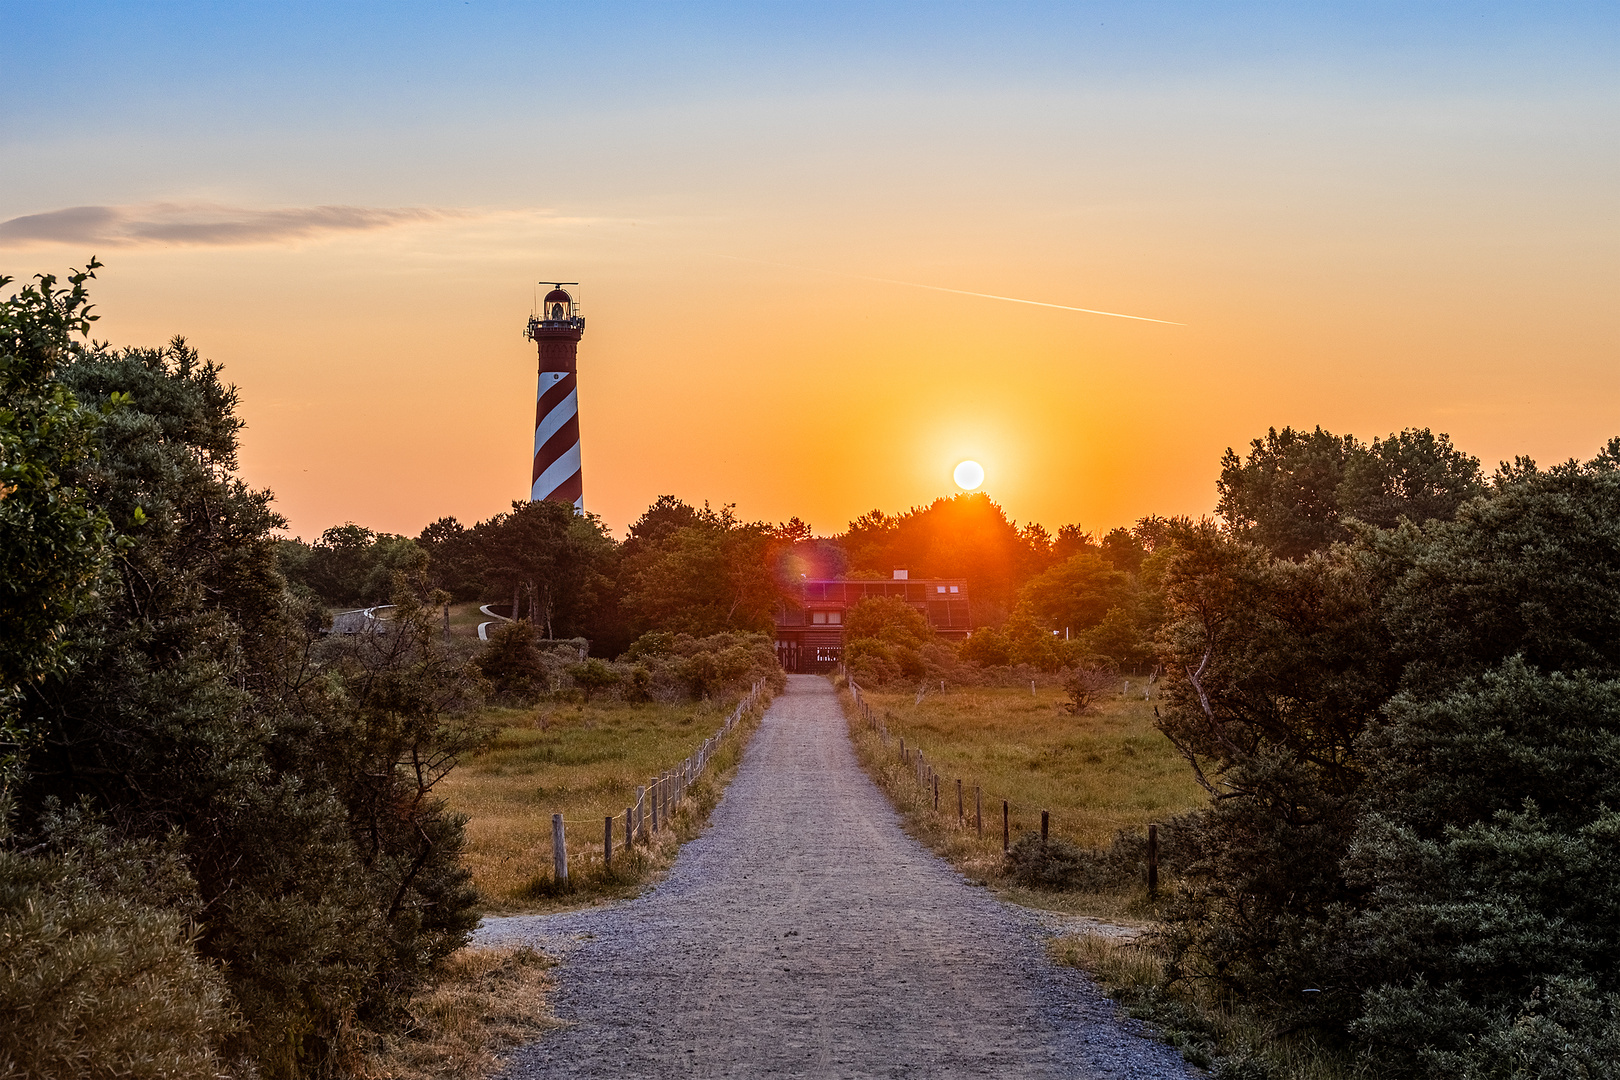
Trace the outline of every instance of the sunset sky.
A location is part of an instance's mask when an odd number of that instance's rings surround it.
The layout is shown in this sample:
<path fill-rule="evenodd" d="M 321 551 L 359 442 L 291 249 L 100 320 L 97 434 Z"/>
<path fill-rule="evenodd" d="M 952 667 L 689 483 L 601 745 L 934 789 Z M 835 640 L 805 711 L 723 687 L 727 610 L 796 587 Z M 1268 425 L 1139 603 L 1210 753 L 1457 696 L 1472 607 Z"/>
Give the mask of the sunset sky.
<path fill-rule="evenodd" d="M 46 4 L 0 1 L 0 272 L 23 278 L 100 257 L 97 338 L 151 346 L 183 333 L 241 387 L 245 470 L 307 539 L 343 521 L 413 534 L 439 515 L 483 519 L 527 494 L 534 406 L 535 349 L 521 337 L 538 279 L 581 281 L 580 401 L 586 505 L 620 532 L 658 494 L 736 504 L 745 519 L 801 517 L 826 534 L 873 507 L 897 511 L 953 491 L 952 468 L 965 457 L 984 463 L 986 491 L 1017 520 L 1105 529 L 1150 513 L 1209 513 L 1220 453 L 1284 423 L 1371 436 L 1428 425 L 1483 459 L 1588 457 L 1620 428 L 1620 9 L 1614 5 L 796 4 Z M 918 288 L 895 281 L 1144 316 L 1152 323 Z"/>

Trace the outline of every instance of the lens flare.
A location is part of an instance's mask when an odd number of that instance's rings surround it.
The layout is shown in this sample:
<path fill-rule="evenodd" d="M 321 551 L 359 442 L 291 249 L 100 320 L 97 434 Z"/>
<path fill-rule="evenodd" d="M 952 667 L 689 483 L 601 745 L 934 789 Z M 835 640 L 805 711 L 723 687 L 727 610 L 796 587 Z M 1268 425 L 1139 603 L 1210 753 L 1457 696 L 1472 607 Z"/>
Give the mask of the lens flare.
<path fill-rule="evenodd" d="M 957 465 L 954 471 L 954 480 L 957 485 L 966 490 L 972 490 L 977 488 L 984 482 L 984 470 L 976 461 L 966 460 Z"/>

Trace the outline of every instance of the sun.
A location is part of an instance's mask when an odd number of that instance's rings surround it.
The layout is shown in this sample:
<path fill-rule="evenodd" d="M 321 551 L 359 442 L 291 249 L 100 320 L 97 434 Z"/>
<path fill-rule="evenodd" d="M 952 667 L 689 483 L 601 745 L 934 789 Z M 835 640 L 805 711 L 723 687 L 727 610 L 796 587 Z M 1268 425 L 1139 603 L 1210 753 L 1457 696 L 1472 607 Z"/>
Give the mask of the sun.
<path fill-rule="evenodd" d="M 956 484 L 966 490 L 972 490 L 978 488 L 984 481 L 984 468 L 976 462 L 971 460 L 966 460 L 956 466 L 953 475 Z"/>

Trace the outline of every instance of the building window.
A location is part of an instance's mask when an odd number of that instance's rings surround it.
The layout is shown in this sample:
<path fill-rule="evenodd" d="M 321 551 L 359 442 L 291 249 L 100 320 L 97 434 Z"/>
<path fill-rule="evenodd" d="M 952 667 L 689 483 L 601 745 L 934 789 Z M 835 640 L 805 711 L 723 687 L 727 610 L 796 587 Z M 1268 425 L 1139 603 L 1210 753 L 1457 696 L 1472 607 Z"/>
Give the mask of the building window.
<path fill-rule="evenodd" d="M 960 587 L 953 585 L 949 587 L 949 593 L 958 593 Z"/>
<path fill-rule="evenodd" d="M 817 625 L 836 625 L 841 624 L 842 611 L 816 611 L 811 613 L 811 623 Z"/>
<path fill-rule="evenodd" d="M 827 622 L 830 624 L 841 624 L 841 617 L 842 613 L 839 611 L 832 611 L 827 613 Z"/>

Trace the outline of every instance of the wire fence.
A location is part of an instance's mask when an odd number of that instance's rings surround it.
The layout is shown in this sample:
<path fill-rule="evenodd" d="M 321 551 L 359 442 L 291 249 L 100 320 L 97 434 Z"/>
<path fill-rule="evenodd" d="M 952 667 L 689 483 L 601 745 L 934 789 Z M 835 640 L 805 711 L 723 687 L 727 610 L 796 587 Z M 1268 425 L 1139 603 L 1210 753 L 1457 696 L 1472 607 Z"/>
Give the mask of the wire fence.
<path fill-rule="evenodd" d="M 1041 844 L 1048 843 L 1052 828 L 1052 816 L 1048 808 L 1016 805 L 1010 797 L 998 798 L 977 784 L 969 786 L 962 777 L 946 779 L 928 760 L 914 736 L 909 747 L 904 735 L 891 736 L 885 715 L 871 707 L 860 687 L 847 668 L 841 666 L 840 671 L 861 722 L 887 749 L 893 741 L 896 757 L 918 788 L 925 808 L 948 822 L 952 799 L 955 805 L 955 824 L 958 829 L 971 830 L 978 840 L 985 841 L 986 805 L 990 808 L 990 825 L 992 838 L 997 824 L 995 820 L 996 802 L 1000 802 L 1001 849 L 1004 855 L 1012 849 L 1015 813 L 1039 814 Z M 1146 877 L 1150 897 L 1156 897 L 1158 889 L 1158 825 L 1147 824 Z M 1140 820 L 1090 812 L 1089 817 L 1129 828 L 1141 826 Z"/>
<path fill-rule="evenodd" d="M 650 779 L 647 785 L 637 787 L 634 803 L 625 809 L 618 831 L 620 852 L 651 842 L 654 835 L 669 827 L 694 782 L 699 778 L 725 739 L 760 701 L 764 693 L 764 683 L 756 682 L 738 703 L 719 729 L 686 758 L 671 769 Z M 602 820 L 602 845 L 597 851 L 584 846 L 569 853 L 565 826 L 572 824 L 590 827 L 594 821 L 567 819 L 559 813 L 552 815 L 553 876 L 560 883 L 568 881 L 570 862 L 601 860 L 602 866 L 611 867 L 615 851 L 616 815 L 606 815 Z"/>

